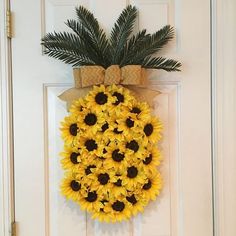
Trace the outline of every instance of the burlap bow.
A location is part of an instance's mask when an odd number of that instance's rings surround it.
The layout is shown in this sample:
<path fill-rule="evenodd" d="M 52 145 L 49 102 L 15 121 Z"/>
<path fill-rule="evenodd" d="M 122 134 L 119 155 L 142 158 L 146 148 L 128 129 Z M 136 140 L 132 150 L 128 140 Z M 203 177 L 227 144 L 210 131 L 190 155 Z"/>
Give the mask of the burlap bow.
<path fill-rule="evenodd" d="M 75 83 L 75 88 L 68 89 L 59 96 L 60 99 L 67 102 L 67 108 L 69 108 L 72 102 L 77 99 L 84 96 L 91 90 L 91 86 L 100 84 L 109 85 L 114 84 L 126 87 L 130 90 L 135 97 L 140 101 L 144 101 L 148 103 L 152 106 L 153 104 L 153 98 L 159 94 L 159 92 L 154 90 L 147 89 L 146 87 L 148 83 L 146 74 L 146 70 L 139 65 L 128 65 L 121 68 L 117 65 L 112 65 L 106 69 L 101 66 L 95 66 L 83 66 L 79 68 L 75 68 L 73 71 Z"/>
<path fill-rule="evenodd" d="M 142 85 L 146 84 L 146 72 L 144 68 L 143 68 L 139 65 L 128 65 L 121 68 L 117 65 L 112 65 L 106 69 L 101 66 L 82 66 L 84 67 L 74 69 L 74 73 L 75 85 L 76 88 L 82 88 L 100 84 L 109 85 L 113 84 L 132 85 Z"/>

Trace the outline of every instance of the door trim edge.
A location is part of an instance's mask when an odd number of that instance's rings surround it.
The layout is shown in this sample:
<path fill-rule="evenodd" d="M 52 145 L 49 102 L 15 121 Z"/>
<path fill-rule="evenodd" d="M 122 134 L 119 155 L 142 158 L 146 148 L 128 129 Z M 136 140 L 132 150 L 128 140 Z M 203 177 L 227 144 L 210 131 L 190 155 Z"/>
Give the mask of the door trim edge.
<path fill-rule="evenodd" d="M 11 40 L 7 38 L 6 25 L 6 11 L 10 9 L 10 4 L 9 0 L 0 0 L 0 72 L 0 77 L 1 81 L 0 86 L 0 134 L 1 132 L 0 141 L 0 148 L 1 152 L 0 165 L 0 210 L 1 214 L 0 221 L 0 235 L 7 236 L 11 233 L 11 226 L 15 219 L 14 191 L 14 173 L 13 150 L 13 120 L 12 97 L 11 54 Z"/>
<path fill-rule="evenodd" d="M 236 110 L 235 106 L 236 102 L 236 68 L 235 64 L 236 58 L 235 54 L 236 46 L 235 47 L 236 35 L 235 27 L 236 17 L 235 13 L 236 3 L 234 0 L 211 0 L 211 31 L 212 37 L 211 41 L 212 49 L 211 47 L 212 91 L 212 153 L 213 185 L 214 211 L 214 236 L 227 236 L 236 235 L 235 213 L 236 207 L 236 152 Z"/>

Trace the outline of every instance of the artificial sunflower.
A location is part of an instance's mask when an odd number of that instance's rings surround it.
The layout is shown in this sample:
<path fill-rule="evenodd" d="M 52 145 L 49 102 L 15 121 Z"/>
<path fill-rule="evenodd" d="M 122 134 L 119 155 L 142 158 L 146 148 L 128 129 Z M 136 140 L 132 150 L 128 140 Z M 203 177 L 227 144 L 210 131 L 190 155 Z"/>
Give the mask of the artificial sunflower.
<path fill-rule="evenodd" d="M 108 118 L 107 120 L 109 124 L 109 128 L 105 131 L 105 134 L 108 139 L 113 142 L 113 141 L 117 141 L 121 142 L 125 140 L 125 138 L 123 130 L 121 130 L 118 126 L 117 118 L 114 114 L 113 116 Z"/>
<path fill-rule="evenodd" d="M 82 196 L 79 200 L 79 202 L 78 202 L 81 207 L 81 209 L 86 210 L 89 212 L 97 212 L 101 210 L 99 209 L 103 207 L 103 205 L 99 196 L 96 191 L 91 191 L 87 189 L 83 191 L 82 192 Z"/>
<path fill-rule="evenodd" d="M 118 125 L 117 126 L 118 130 L 122 131 L 122 132 L 125 137 L 132 136 L 133 136 L 132 134 L 136 133 L 140 133 L 141 135 L 141 130 L 139 126 L 138 125 L 138 124 L 132 117 L 128 115 L 129 116 L 123 116 L 119 119 L 117 121 Z"/>
<path fill-rule="evenodd" d="M 82 197 L 81 193 L 82 191 L 81 178 L 76 175 L 76 173 L 72 172 L 66 172 L 66 174 L 63 180 L 62 179 L 61 188 L 61 193 L 67 198 L 77 202 Z"/>
<path fill-rule="evenodd" d="M 110 107 L 112 103 L 113 103 L 115 102 L 115 98 L 111 96 L 111 94 L 107 92 L 105 86 L 103 85 L 99 86 L 94 86 L 93 89 L 88 94 L 85 99 L 87 102 L 87 106 L 97 112 L 106 111 L 107 111 L 107 107 Z"/>
<path fill-rule="evenodd" d="M 111 190 L 112 194 L 114 197 L 115 200 L 117 197 L 122 195 L 125 196 L 127 195 L 127 188 L 123 185 L 122 181 L 123 177 L 122 174 L 118 173 L 116 173 L 116 174 L 112 176 L 110 181 L 111 181 L 112 184 L 113 182 L 113 186 Z"/>
<path fill-rule="evenodd" d="M 105 117 L 97 112 L 97 111 L 93 109 L 86 107 L 88 108 L 84 108 L 79 117 L 80 125 L 80 126 L 83 131 L 91 133 L 92 135 L 96 134 L 99 129 L 100 131 L 101 124 L 102 126 L 105 122 Z"/>
<path fill-rule="evenodd" d="M 160 173 L 157 170 L 155 174 L 154 172 L 153 174 L 148 176 L 145 182 L 142 186 L 142 190 L 141 195 L 142 195 L 144 199 L 151 200 L 155 200 L 156 198 L 160 193 L 160 191 L 162 187 L 162 181 Z"/>
<path fill-rule="evenodd" d="M 109 194 L 110 190 L 112 189 L 113 185 L 110 181 L 111 175 L 114 173 L 110 172 L 107 172 L 107 170 L 103 168 L 101 168 L 93 174 L 94 178 L 94 180 L 91 184 L 90 189 L 96 191 L 100 196 L 105 197 Z"/>
<path fill-rule="evenodd" d="M 101 207 L 99 211 L 96 211 L 92 213 L 92 219 L 97 219 L 102 222 L 106 222 L 109 223 L 111 218 L 110 212 L 107 211 L 106 213 L 104 209 L 105 207 L 108 202 L 107 200 L 102 200 L 101 203 L 102 203 Z"/>
<path fill-rule="evenodd" d="M 105 146 L 102 141 L 102 136 L 98 134 L 97 135 L 93 135 L 89 132 L 85 132 L 81 137 L 80 135 L 80 139 L 79 139 L 77 144 L 80 149 L 81 147 L 83 155 L 95 155 L 100 156 L 103 154 L 103 150 Z"/>
<path fill-rule="evenodd" d="M 151 118 L 144 123 L 143 131 L 144 135 L 144 141 L 147 142 L 149 141 L 153 143 L 157 143 L 161 138 L 162 123 L 161 123 L 159 119 L 153 116 Z"/>
<path fill-rule="evenodd" d="M 123 176 L 122 183 L 129 191 L 133 191 L 137 188 L 136 187 L 145 182 L 145 178 L 146 178 L 145 174 L 141 166 L 133 164 L 134 165 L 128 165 L 125 171 L 124 170 L 125 174 Z"/>
<path fill-rule="evenodd" d="M 98 156 L 93 156 L 87 155 L 83 162 L 82 161 L 81 165 L 83 169 L 84 180 L 85 179 L 89 179 L 85 176 L 89 176 L 90 178 L 90 175 L 96 172 L 100 169 L 102 165 L 102 161 L 98 158 L 96 157 Z"/>
<path fill-rule="evenodd" d="M 122 196 L 110 201 L 105 205 L 104 210 L 105 212 L 109 212 L 110 217 L 110 221 L 113 222 L 119 221 L 126 220 L 131 217 L 131 212 L 128 205 L 127 201 L 124 196 Z"/>
<path fill-rule="evenodd" d="M 127 155 L 128 155 L 126 151 L 125 144 L 120 142 L 119 143 L 112 141 L 114 142 L 110 142 L 110 143 L 106 148 L 106 152 L 104 155 L 105 158 L 104 163 L 104 167 L 109 170 L 110 169 L 115 169 L 116 171 L 123 170 L 127 165 Z"/>
<path fill-rule="evenodd" d="M 126 199 L 128 203 L 127 203 L 129 207 L 130 208 L 133 215 L 135 215 L 140 212 L 143 212 L 144 208 L 147 204 L 148 203 L 147 199 L 143 198 L 142 195 L 133 193 L 129 193 L 128 195 L 127 193 Z"/>
<path fill-rule="evenodd" d="M 134 134 L 133 137 L 128 137 L 126 140 L 126 147 L 128 155 L 133 156 L 137 158 L 138 158 L 142 157 L 145 151 L 146 145 L 141 138 L 140 133 L 138 132 Z"/>
<path fill-rule="evenodd" d="M 81 164 L 81 156 L 80 149 L 79 149 L 76 147 L 66 146 L 65 144 L 64 152 L 61 153 L 61 157 L 62 155 L 63 159 L 61 159 L 61 162 L 63 169 L 73 169 L 77 167 L 80 162 Z"/>
<path fill-rule="evenodd" d="M 118 117 L 120 115 L 122 110 L 122 109 L 120 108 L 129 106 L 130 103 L 135 99 L 134 96 L 131 95 L 129 90 L 124 88 L 125 87 L 119 86 L 119 87 L 113 84 L 114 85 L 109 86 L 108 89 L 109 92 L 115 100 L 112 104 L 113 106 L 110 107 L 110 111 L 115 113 Z"/>
<path fill-rule="evenodd" d="M 83 109 L 87 107 L 86 101 L 84 99 L 80 98 L 78 99 L 73 101 L 71 105 L 69 110 L 70 112 L 71 113 L 72 113 L 78 116 L 83 110 Z"/>
<path fill-rule="evenodd" d="M 161 154 L 158 148 L 159 147 L 154 146 L 149 144 L 147 148 L 145 153 L 141 159 L 143 161 L 140 164 L 142 165 L 145 172 L 146 173 L 148 174 L 149 172 L 154 173 L 159 165 L 160 165 L 162 159 Z"/>
<path fill-rule="evenodd" d="M 128 108 L 129 114 L 130 117 L 139 124 L 142 125 L 142 123 L 150 118 L 150 108 L 146 102 L 137 102 L 136 100 L 131 102 Z M 141 124 L 140 123 L 141 120 Z"/>
<path fill-rule="evenodd" d="M 79 131 L 80 133 L 80 125 L 78 122 L 78 117 L 75 115 L 70 115 L 72 116 L 65 117 L 64 121 L 61 122 L 61 126 L 60 130 L 62 131 L 61 134 L 62 137 L 65 142 L 65 144 L 74 146 L 78 137 Z"/>

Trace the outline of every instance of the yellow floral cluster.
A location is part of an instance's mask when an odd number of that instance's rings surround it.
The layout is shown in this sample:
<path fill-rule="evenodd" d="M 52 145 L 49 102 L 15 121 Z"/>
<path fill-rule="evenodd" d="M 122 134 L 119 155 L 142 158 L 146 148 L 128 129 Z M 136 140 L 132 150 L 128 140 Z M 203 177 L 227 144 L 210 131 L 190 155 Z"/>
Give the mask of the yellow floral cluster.
<path fill-rule="evenodd" d="M 85 98 L 74 101 L 70 109 L 70 114 L 62 123 L 61 131 L 65 144 L 61 162 L 63 167 L 66 171 L 61 186 L 62 194 L 78 203 L 82 209 L 91 213 L 93 218 L 97 218 L 101 221 L 114 222 L 129 218 L 134 215 L 143 210 L 150 200 L 154 200 L 159 193 L 162 186 L 161 177 L 157 169 L 161 159 L 157 144 L 161 137 L 160 133 L 162 126 L 159 120 L 155 117 L 151 115 L 150 108 L 145 102 L 139 102 L 131 95 L 129 90 L 121 86 L 110 85 L 106 87 L 103 85 L 95 87 L 89 92 Z"/>

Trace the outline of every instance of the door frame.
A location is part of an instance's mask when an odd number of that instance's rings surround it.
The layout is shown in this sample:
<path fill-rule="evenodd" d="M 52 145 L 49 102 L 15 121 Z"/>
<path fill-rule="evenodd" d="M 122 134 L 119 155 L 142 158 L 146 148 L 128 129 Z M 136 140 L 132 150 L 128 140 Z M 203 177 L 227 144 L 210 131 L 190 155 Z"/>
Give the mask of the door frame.
<path fill-rule="evenodd" d="M 236 69 L 235 64 L 236 58 L 235 54 L 236 48 L 235 44 L 236 38 L 236 4 L 235 0 L 211 0 L 211 46 L 212 44 L 211 53 L 212 101 L 212 150 L 213 194 L 214 236 L 227 236 L 236 235 L 235 213 L 236 209 L 236 141 L 236 106 L 235 108 L 236 100 Z"/>
<path fill-rule="evenodd" d="M 12 228 L 12 224 L 14 221 L 14 179 L 13 142 L 14 144 L 13 133 L 13 114 L 12 97 L 11 54 L 11 39 L 7 37 L 6 27 L 7 25 L 7 17 L 6 13 L 10 8 L 10 0 L 0 0 L 0 82 L 1 80 L 0 87 L 0 148 L 1 152 L 0 157 L 0 220 L 0 235 L 6 236 L 11 234 Z"/>
<path fill-rule="evenodd" d="M 235 58 L 233 54 L 226 55 L 227 52 L 236 51 L 236 47 L 234 43 L 236 39 L 236 34 L 233 30 L 236 25 L 236 14 L 233 14 L 233 9 L 236 9 L 236 3 L 232 0 L 209 0 L 211 4 L 211 60 L 212 120 L 212 168 L 213 196 L 214 236 L 227 236 L 236 234 L 236 226 L 233 222 L 232 214 L 234 213 L 232 206 L 236 206 L 236 188 L 232 189 L 233 183 L 226 180 L 236 179 L 236 174 L 232 166 L 236 167 L 236 150 L 234 142 L 236 139 L 236 110 L 234 107 L 236 103 L 236 89 L 235 70 L 232 64 Z M 14 222 L 14 175 L 13 146 L 14 142 L 13 135 L 13 111 L 12 96 L 11 61 L 11 40 L 7 38 L 6 29 L 6 11 L 10 8 L 10 4 L 9 0 L 0 0 L 0 77 L 1 81 L 0 92 L 0 148 L 1 152 L 0 165 L 0 210 L 1 214 L 0 221 L 0 234 L 4 236 L 10 235 L 11 227 L 11 223 Z M 233 190 L 233 197 L 229 197 Z"/>

